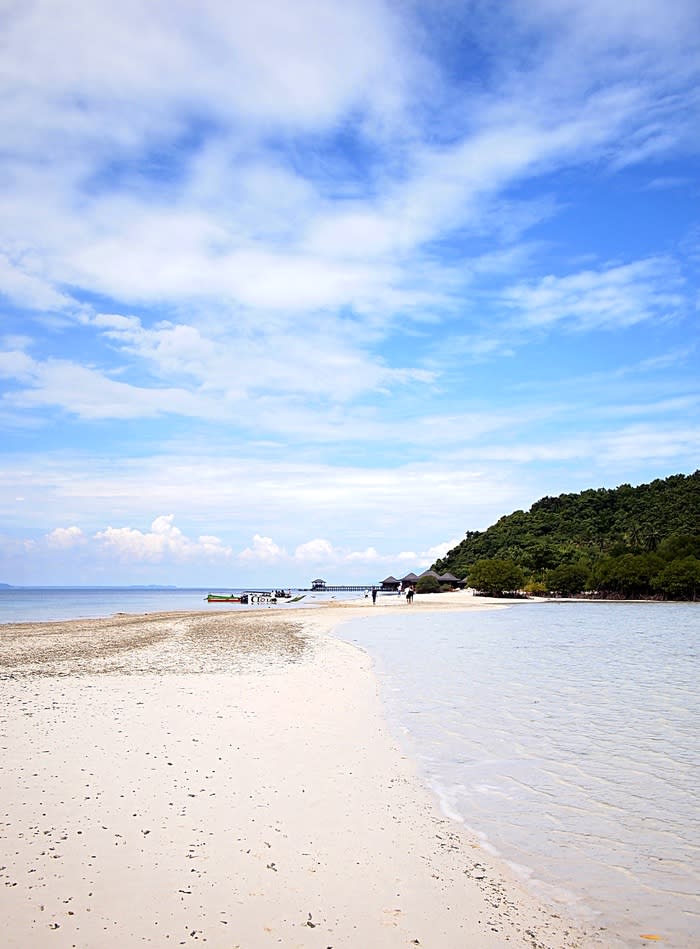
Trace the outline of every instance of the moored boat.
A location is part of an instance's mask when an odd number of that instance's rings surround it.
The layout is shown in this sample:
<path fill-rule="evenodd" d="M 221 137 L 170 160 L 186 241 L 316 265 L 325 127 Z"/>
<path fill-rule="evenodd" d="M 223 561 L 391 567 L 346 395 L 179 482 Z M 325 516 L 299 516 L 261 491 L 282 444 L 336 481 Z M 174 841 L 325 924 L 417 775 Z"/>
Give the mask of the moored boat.
<path fill-rule="evenodd" d="M 209 593 L 206 598 L 208 602 L 230 602 L 246 604 L 248 603 L 249 598 L 247 594 L 225 594 Z"/>

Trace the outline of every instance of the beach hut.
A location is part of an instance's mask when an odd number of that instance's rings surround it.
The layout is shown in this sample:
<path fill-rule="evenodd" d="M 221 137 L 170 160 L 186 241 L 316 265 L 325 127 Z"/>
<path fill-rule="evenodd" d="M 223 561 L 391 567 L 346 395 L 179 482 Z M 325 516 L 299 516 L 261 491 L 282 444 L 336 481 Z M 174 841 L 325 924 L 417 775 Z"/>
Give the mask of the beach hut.
<path fill-rule="evenodd" d="M 449 585 L 455 588 L 460 588 L 464 586 L 464 581 L 460 580 L 450 572 L 446 572 L 438 577 L 440 583 L 444 585 Z"/>
<path fill-rule="evenodd" d="M 402 582 L 391 575 L 381 581 L 380 587 L 383 592 L 397 592 Z"/>
<path fill-rule="evenodd" d="M 414 585 L 418 581 L 418 576 L 414 573 L 409 573 L 402 578 L 401 582 L 404 588 Z"/>

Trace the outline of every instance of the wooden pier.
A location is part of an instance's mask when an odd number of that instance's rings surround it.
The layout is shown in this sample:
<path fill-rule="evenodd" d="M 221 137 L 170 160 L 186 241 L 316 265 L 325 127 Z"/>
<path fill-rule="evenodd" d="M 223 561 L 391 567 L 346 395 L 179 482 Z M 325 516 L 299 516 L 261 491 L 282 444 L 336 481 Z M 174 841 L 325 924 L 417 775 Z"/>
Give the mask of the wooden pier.
<path fill-rule="evenodd" d="M 380 586 L 376 584 L 365 584 L 363 585 L 325 585 L 321 587 L 299 588 L 299 592 L 316 592 L 320 593 L 331 592 L 361 592 L 374 589 L 380 590 Z"/>

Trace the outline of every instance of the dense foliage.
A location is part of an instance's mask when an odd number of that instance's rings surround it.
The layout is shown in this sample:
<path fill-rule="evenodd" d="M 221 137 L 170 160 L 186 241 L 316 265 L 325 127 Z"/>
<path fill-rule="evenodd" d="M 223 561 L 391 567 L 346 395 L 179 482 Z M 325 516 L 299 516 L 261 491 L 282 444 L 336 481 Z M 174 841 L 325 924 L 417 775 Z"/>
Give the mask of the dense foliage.
<path fill-rule="evenodd" d="M 438 578 L 429 574 L 418 578 L 416 585 L 416 592 L 420 594 L 425 593 L 437 593 L 441 592 L 441 586 Z"/>
<path fill-rule="evenodd" d="M 481 592 L 513 591 L 514 575 L 528 592 L 573 595 L 588 591 L 611 597 L 659 597 L 673 599 L 696 599 L 700 593 L 700 469 L 691 475 L 676 475 L 635 487 L 625 484 L 615 489 L 591 489 L 580 493 L 541 498 L 527 512 L 517 511 L 503 518 L 483 532 L 468 532 L 462 542 L 432 566 L 438 572 L 450 571 Z M 520 574 L 508 573 L 516 567 Z"/>
<path fill-rule="evenodd" d="M 468 581 L 470 586 L 488 595 L 495 596 L 501 596 L 511 594 L 520 589 L 524 583 L 525 577 L 524 570 L 509 560 L 494 558 L 479 560 L 469 568 Z"/>

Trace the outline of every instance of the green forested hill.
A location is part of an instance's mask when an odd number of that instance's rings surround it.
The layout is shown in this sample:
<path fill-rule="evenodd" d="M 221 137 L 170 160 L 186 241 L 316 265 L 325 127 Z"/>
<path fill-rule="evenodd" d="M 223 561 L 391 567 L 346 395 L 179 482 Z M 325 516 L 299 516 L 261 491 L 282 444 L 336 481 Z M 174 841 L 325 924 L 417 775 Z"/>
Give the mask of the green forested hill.
<path fill-rule="evenodd" d="M 433 566 L 437 572 L 449 571 L 464 578 L 486 559 L 504 561 L 519 568 L 524 583 L 538 588 L 536 593 L 555 588 L 566 575 L 578 578 L 567 585 L 586 589 L 611 587 L 610 593 L 648 595 L 661 588 L 652 581 L 671 563 L 692 558 L 700 565 L 700 475 L 700 469 L 690 476 L 676 475 L 635 487 L 626 484 L 614 489 L 590 489 L 580 493 L 541 498 L 527 511 L 518 511 L 503 517 L 483 532 L 468 532 L 463 541 Z M 642 584 L 608 583 L 604 576 L 613 561 L 615 566 L 647 575 L 647 582 Z"/>

